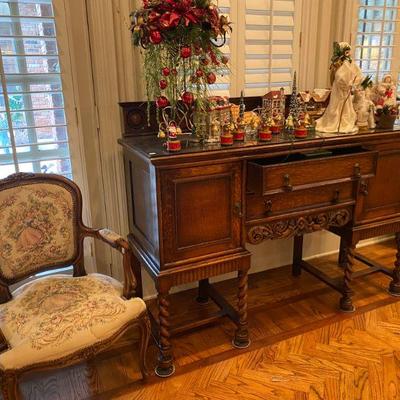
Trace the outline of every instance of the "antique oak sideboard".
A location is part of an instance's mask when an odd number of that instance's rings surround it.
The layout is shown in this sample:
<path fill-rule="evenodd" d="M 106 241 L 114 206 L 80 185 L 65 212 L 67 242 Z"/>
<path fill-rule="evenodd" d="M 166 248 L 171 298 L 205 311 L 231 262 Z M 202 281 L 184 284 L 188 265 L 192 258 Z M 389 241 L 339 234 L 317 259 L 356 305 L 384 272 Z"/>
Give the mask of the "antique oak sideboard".
<path fill-rule="evenodd" d="M 368 132 L 352 135 L 336 135 L 323 136 L 317 133 L 306 139 L 295 140 L 286 134 L 275 135 L 271 143 L 263 144 L 253 141 L 222 148 L 218 145 L 204 146 L 184 138 L 182 151 L 175 154 L 167 153 L 155 133 L 156 126 L 147 127 L 142 103 L 123 103 L 124 132 L 120 143 L 123 147 L 124 155 L 130 230 L 129 240 L 136 256 L 135 267 L 139 273 L 142 266 L 149 272 L 155 283 L 158 294 L 158 315 L 153 317 L 153 333 L 159 345 L 159 357 L 156 372 L 159 376 L 169 376 L 174 372 L 173 355 L 170 339 L 171 334 L 186 328 L 170 327 L 169 292 L 173 286 L 199 281 L 199 303 L 212 298 L 221 310 L 213 319 L 193 322 L 189 329 L 214 321 L 222 316 L 228 316 L 237 326 L 233 343 L 234 347 L 243 348 L 249 345 L 247 322 L 247 276 L 250 266 L 250 255 L 245 243 L 258 244 L 265 240 L 295 237 L 293 257 L 293 274 L 297 276 L 305 269 L 341 293 L 340 308 L 344 311 L 353 311 L 351 279 L 371 273 L 380 272 L 394 276 L 389 289 L 393 295 L 400 295 L 400 253 L 397 257 L 394 272 L 356 254 L 355 247 L 359 240 L 385 234 L 395 234 L 400 247 L 400 184 L 398 180 L 400 165 L 400 130 Z M 325 229 L 342 236 L 339 260 L 344 269 L 344 276 L 340 279 L 330 278 L 302 259 L 302 242 L 304 234 Z M 238 272 L 237 289 L 237 307 L 230 305 L 209 282 L 209 278 L 234 271 Z M 352 269 L 354 257 L 367 264 L 366 270 L 353 273 Z"/>

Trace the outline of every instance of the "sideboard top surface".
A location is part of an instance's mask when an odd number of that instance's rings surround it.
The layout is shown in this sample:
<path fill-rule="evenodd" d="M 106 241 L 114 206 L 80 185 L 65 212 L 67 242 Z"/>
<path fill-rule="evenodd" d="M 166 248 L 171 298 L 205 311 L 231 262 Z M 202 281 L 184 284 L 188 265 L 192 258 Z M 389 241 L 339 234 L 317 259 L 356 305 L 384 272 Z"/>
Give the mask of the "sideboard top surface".
<path fill-rule="evenodd" d="M 236 142 L 233 146 L 225 147 L 218 144 L 205 144 L 193 143 L 190 136 L 182 138 L 182 150 L 177 153 L 171 153 L 166 150 L 163 144 L 166 141 L 153 136 L 131 137 L 119 139 L 119 143 L 126 149 L 140 154 L 154 164 L 168 164 L 177 162 L 209 160 L 225 158 L 247 158 L 258 157 L 276 153 L 299 151 L 310 149 L 315 150 L 339 146 L 347 146 L 364 145 L 395 140 L 400 140 L 400 126 L 396 126 L 393 130 L 378 130 L 361 132 L 356 134 L 325 134 L 318 132 L 312 134 L 306 139 L 294 139 L 284 133 L 274 136 L 272 141 L 264 144 L 257 141 Z"/>

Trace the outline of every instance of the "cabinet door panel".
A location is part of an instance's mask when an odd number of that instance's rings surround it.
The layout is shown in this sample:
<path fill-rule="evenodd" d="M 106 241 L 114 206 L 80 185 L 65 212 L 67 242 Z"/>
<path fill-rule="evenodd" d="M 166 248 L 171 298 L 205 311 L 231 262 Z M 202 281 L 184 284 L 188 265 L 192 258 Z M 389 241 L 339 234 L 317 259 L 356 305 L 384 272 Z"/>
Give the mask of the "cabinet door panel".
<path fill-rule="evenodd" d="M 241 244 L 241 219 L 240 215 L 241 203 L 241 165 L 236 163 L 178 169 L 169 171 L 163 171 L 161 175 L 162 189 L 161 198 L 163 219 L 163 254 L 164 264 L 170 264 L 188 259 L 239 248 Z"/>
<path fill-rule="evenodd" d="M 365 198 L 361 214 L 357 218 L 358 221 L 366 221 L 394 216 L 400 212 L 400 181 L 398 177 L 398 171 L 400 171 L 400 144 L 391 144 L 390 146 L 386 145 L 382 145 L 379 154 L 376 177 L 369 179 L 368 195 Z"/>

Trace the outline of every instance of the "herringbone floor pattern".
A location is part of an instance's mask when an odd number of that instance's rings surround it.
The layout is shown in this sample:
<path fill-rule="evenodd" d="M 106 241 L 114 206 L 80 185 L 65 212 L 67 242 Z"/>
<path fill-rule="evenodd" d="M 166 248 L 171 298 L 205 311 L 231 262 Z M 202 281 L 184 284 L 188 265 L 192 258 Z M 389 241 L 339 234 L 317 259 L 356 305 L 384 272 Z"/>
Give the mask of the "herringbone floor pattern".
<path fill-rule="evenodd" d="M 302 399 L 347 400 L 391 400 L 400 398 L 400 302 L 380 308 L 305 334 L 297 336 L 276 344 L 258 349 L 233 358 L 171 379 L 117 398 L 121 400 L 135 399 L 214 400 L 240 399 L 259 400 L 298 400 Z"/>

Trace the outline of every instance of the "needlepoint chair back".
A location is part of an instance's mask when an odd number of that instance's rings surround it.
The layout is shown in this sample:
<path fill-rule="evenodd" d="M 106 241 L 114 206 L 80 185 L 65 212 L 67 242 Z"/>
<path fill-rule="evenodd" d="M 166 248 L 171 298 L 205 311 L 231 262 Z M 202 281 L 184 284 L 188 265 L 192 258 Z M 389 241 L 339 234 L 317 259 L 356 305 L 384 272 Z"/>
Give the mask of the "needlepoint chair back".
<path fill-rule="evenodd" d="M 74 275 L 85 275 L 82 264 L 81 266 L 83 241 L 82 229 L 84 229 L 82 222 L 82 198 L 79 188 L 71 181 L 58 175 L 44 174 L 31 174 L 22 173 L 12 175 L 0 181 L 0 286 L 6 287 L 11 284 L 43 271 L 58 268 L 74 265 Z"/>

